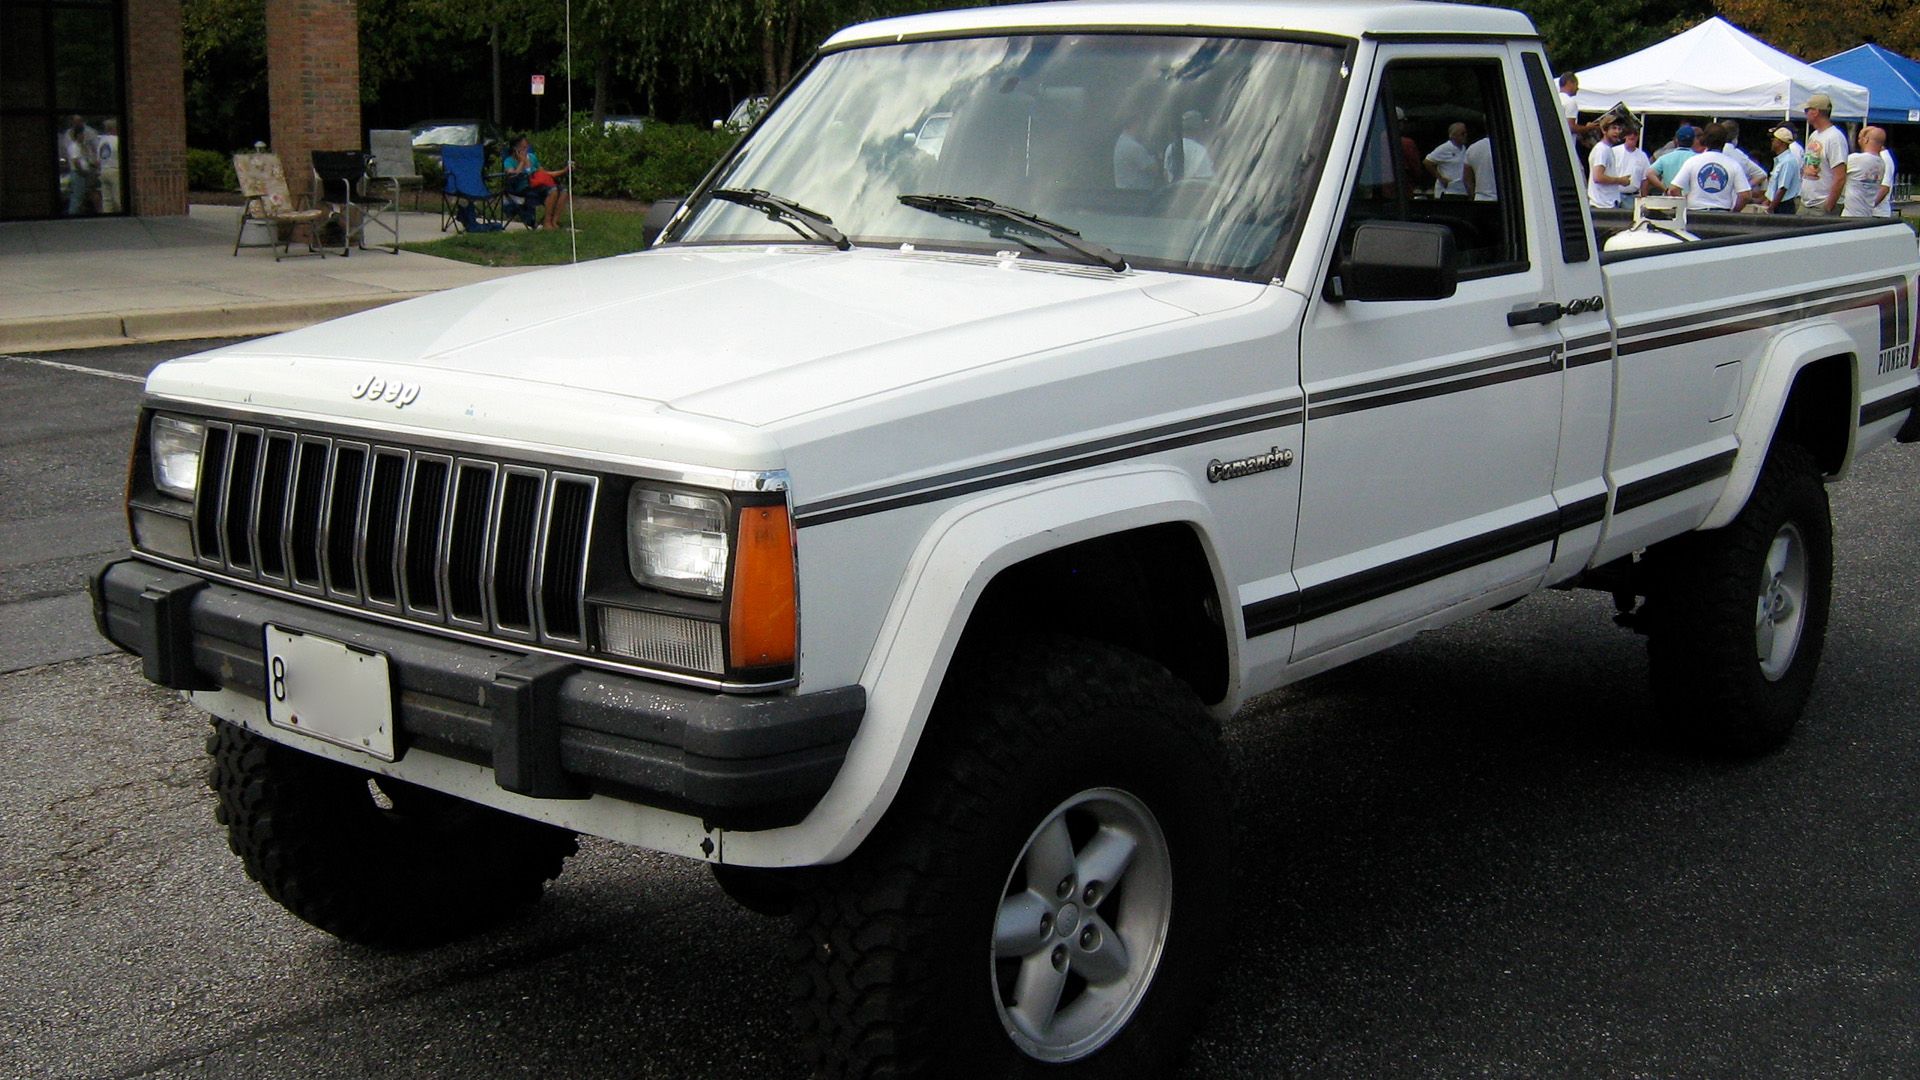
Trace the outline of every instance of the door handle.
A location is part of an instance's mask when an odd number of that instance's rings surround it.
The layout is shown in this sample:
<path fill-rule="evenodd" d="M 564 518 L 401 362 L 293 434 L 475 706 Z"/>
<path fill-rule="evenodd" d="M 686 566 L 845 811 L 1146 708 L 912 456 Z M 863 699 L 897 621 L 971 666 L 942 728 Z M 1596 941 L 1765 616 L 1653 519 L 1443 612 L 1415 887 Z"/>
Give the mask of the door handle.
<path fill-rule="evenodd" d="M 1563 314 L 1562 306 L 1556 302 L 1547 302 L 1528 307 L 1517 308 L 1508 312 L 1506 318 L 1509 327 L 1516 327 L 1528 324 L 1545 325 L 1559 320 Z"/>

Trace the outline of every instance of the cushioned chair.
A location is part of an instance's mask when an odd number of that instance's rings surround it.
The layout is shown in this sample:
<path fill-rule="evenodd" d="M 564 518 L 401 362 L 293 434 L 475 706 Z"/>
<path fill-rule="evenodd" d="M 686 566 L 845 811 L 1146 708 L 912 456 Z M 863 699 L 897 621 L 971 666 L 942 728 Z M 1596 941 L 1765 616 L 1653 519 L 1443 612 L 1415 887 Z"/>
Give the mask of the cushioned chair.
<path fill-rule="evenodd" d="M 441 155 L 445 178 L 442 202 L 442 231 L 452 228 L 476 231 L 498 231 L 504 227 L 502 216 L 502 194 L 487 183 L 484 173 L 486 149 L 483 145 L 441 147 Z"/>
<path fill-rule="evenodd" d="M 245 202 L 233 254 L 243 247 L 272 247 L 277 261 L 290 255 L 293 231 L 302 228 L 306 230 L 306 254 L 324 255 L 317 243 L 317 229 L 331 217 L 329 209 L 298 205 L 290 194 L 282 164 L 276 153 L 263 151 L 234 154 L 233 164 Z M 249 222 L 263 222 L 269 225 L 270 239 L 265 243 L 246 243 Z"/>

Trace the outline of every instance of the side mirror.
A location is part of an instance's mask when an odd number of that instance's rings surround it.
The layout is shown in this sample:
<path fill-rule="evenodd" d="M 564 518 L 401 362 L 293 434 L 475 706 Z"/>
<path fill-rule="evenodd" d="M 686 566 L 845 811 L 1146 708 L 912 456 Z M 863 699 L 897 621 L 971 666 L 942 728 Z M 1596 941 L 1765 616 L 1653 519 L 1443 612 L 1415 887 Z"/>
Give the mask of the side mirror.
<path fill-rule="evenodd" d="M 653 247 L 683 203 L 682 198 L 668 198 L 654 201 L 647 211 L 642 223 L 642 234 L 646 247 Z"/>
<path fill-rule="evenodd" d="M 1441 224 L 1370 220 L 1355 227 L 1348 255 L 1340 261 L 1328 285 L 1328 297 L 1335 300 L 1373 301 L 1442 299 L 1452 296 L 1457 288 L 1458 264 L 1452 231 Z"/>

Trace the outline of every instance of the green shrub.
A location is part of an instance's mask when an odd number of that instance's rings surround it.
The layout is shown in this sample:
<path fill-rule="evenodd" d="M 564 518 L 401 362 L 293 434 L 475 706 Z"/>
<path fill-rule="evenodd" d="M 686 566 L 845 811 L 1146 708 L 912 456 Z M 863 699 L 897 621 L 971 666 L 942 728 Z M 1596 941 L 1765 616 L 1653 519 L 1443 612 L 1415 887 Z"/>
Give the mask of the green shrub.
<path fill-rule="evenodd" d="M 687 194 L 738 137 L 734 133 L 687 125 L 649 122 L 641 133 L 620 127 L 607 132 L 592 124 L 587 114 L 576 114 L 573 130 L 572 160 L 576 163 L 573 190 L 581 195 L 647 200 Z M 569 159 L 565 127 L 534 133 L 530 139 L 543 166 L 558 169 Z"/>
<path fill-rule="evenodd" d="M 229 156 L 210 150 L 188 149 L 186 163 L 189 190 L 233 192 L 238 190 L 238 182 Z"/>
<path fill-rule="evenodd" d="M 423 188 L 430 193 L 444 190 L 444 171 L 439 153 L 435 151 L 427 151 L 415 150 L 414 154 L 415 172 L 423 178 Z"/>

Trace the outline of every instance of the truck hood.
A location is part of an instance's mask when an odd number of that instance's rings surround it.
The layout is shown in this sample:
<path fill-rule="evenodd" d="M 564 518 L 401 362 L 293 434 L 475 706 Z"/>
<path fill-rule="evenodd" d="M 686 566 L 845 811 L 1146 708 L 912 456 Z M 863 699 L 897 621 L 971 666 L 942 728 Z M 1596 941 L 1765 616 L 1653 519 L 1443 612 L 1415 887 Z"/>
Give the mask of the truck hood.
<path fill-rule="evenodd" d="M 558 408 L 574 398 L 587 413 L 606 411 L 606 394 L 628 399 L 620 412 L 631 419 L 639 402 L 754 427 L 1047 349 L 1135 331 L 1247 303 L 1262 287 L 1240 282 L 1017 259 L 888 249 L 845 252 L 801 246 L 699 249 L 667 248 L 511 277 L 417 299 L 165 365 L 149 385 L 155 393 L 328 415 L 346 411 L 348 388 L 371 376 L 416 386 L 418 403 L 403 419 L 417 424 L 459 398 L 460 427 L 472 431 L 472 397 L 510 389 Z M 312 400 L 296 401 L 295 372 L 312 387 Z"/>

